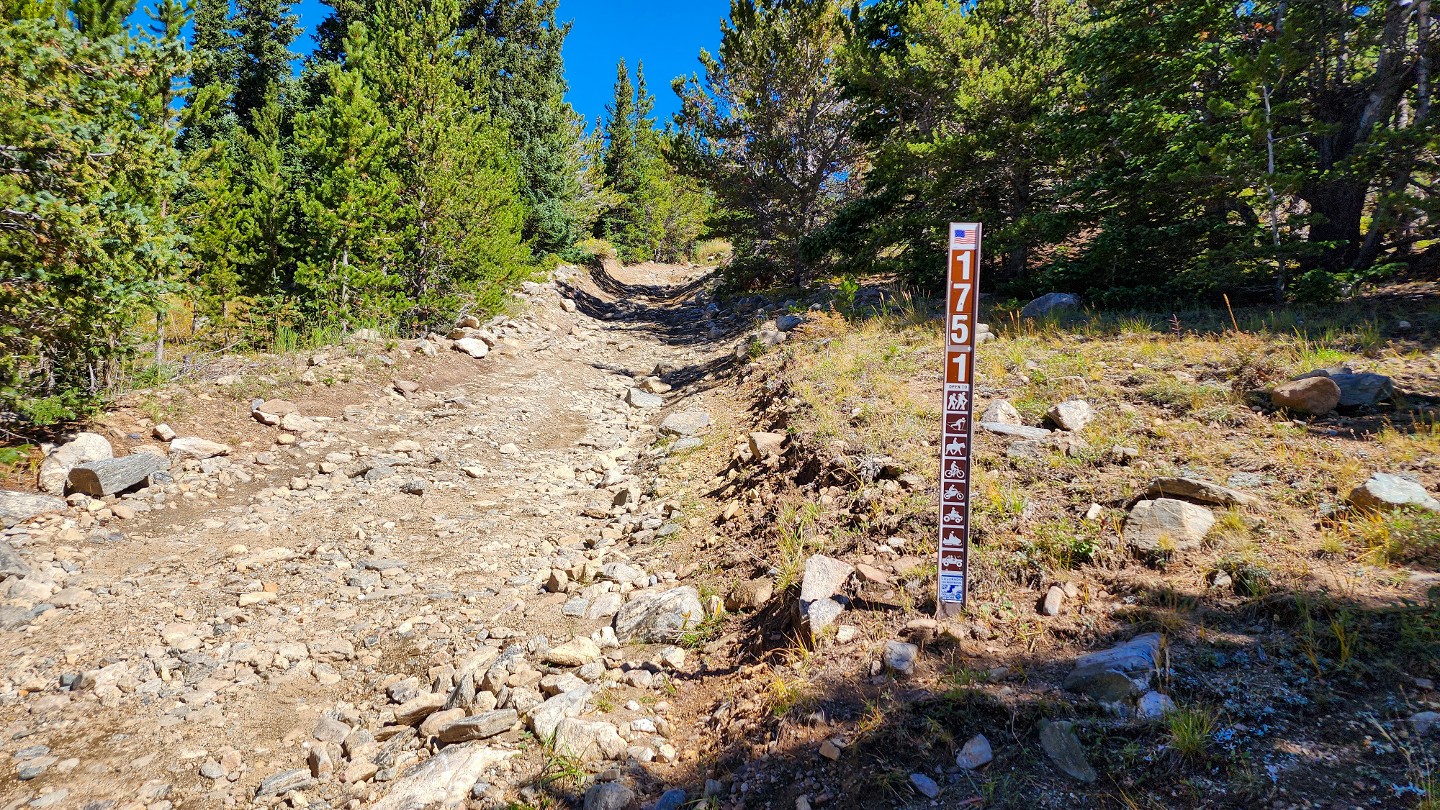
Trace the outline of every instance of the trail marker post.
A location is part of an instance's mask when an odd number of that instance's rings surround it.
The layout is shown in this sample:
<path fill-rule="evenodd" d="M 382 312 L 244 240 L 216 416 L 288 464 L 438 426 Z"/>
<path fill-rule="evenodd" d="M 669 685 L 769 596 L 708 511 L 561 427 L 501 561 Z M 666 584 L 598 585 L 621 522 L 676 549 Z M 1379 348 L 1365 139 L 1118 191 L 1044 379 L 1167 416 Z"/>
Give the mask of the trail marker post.
<path fill-rule="evenodd" d="M 943 618 L 957 614 L 966 606 L 970 528 L 971 467 L 973 436 L 973 381 L 975 338 L 978 310 L 979 264 L 981 253 L 981 225 L 977 223 L 950 223 L 948 235 L 947 303 L 945 321 L 945 360 L 942 417 L 937 613 Z"/>

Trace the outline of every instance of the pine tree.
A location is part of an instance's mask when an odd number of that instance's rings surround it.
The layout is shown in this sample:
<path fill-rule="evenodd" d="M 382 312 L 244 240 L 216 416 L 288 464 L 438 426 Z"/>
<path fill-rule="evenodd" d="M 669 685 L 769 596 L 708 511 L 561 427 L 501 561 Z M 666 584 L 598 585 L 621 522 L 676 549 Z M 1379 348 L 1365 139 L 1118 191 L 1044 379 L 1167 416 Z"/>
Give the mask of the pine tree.
<path fill-rule="evenodd" d="M 248 295 L 259 297 L 284 295 L 291 290 L 294 273 L 291 232 L 294 198 L 282 129 L 283 113 L 276 87 L 252 116 L 251 130 L 238 133 L 235 154 L 239 157 L 238 170 L 233 176 L 243 190 L 243 196 L 235 213 L 238 240 L 232 245 L 241 286 Z"/>
<path fill-rule="evenodd" d="M 84 35 L 96 41 L 119 35 L 124 29 L 125 20 L 135 11 L 137 0 L 77 0 L 72 5 L 71 12 L 74 16 L 77 28 Z"/>
<path fill-rule="evenodd" d="M 218 141 L 232 138 L 237 124 L 232 105 L 238 62 L 238 49 L 234 34 L 229 27 L 228 0 L 196 0 L 191 41 L 191 57 L 190 96 L 184 115 L 184 130 L 179 144 L 187 156 L 202 151 Z"/>
<path fill-rule="evenodd" d="M 623 59 L 618 63 L 613 102 L 607 107 L 605 166 L 607 181 L 617 196 L 617 202 L 602 218 L 602 235 L 614 244 L 621 259 L 627 262 L 645 261 L 655 257 L 651 248 L 655 240 L 654 222 L 646 217 L 645 197 L 649 188 L 649 177 L 657 169 L 655 132 L 641 129 L 654 123 L 646 118 L 654 103 L 647 96 L 643 81 L 643 67 L 636 65 L 641 78 L 638 93 Z"/>
<path fill-rule="evenodd" d="M 571 134 L 565 139 L 568 145 L 565 162 L 565 175 L 575 179 L 574 193 L 567 196 L 566 203 L 570 208 L 569 217 L 575 222 L 582 233 L 593 233 L 602 214 L 619 203 L 619 198 L 608 183 L 604 166 L 605 140 L 600 124 L 587 133 L 587 119 L 573 114 L 570 123 Z"/>
<path fill-rule="evenodd" d="M 464 7 L 460 27 L 468 33 L 462 80 L 482 101 L 482 108 L 508 131 L 520 173 L 522 196 L 527 208 L 525 235 L 540 253 L 560 253 L 571 247 L 584 232 L 570 213 L 570 200 L 578 191 L 578 178 L 568 170 L 567 155 L 576 143 L 569 122 L 575 113 L 564 100 L 566 88 L 562 50 L 571 25 L 557 23 L 555 16 L 558 0 L 479 0 Z"/>
<path fill-rule="evenodd" d="M 238 12 L 234 21 L 237 51 L 235 87 L 233 95 L 232 108 L 240 126 L 254 135 L 256 125 L 253 114 L 266 104 L 271 94 L 291 76 L 290 61 L 296 56 L 288 49 L 300 33 L 297 16 L 289 13 L 290 4 L 281 0 L 238 0 Z"/>
<path fill-rule="evenodd" d="M 366 85 L 358 68 L 373 58 L 364 25 L 356 24 L 345 42 L 347 65 L 326 64 L 324 83 L 330 90 L 318 107 L 299 116 L 294 133 L 308 183 L 298 191 L 300 258 L 296 272 L 296 289 L 313 320 L 343 323 L 390 323 L 406 308 L 399 290 L 398 260 L 403 222 L 397 219 L 398 181 L 388 164 L 396 159 L 398 133 L 389 125 L 371 88 Z"/>
<path fill-rule="evenodd" d="M 401 254 L 396 271 L 409 304 L 401 325 L 411 331 L 446 324 L 462 306 L 495 307 L 506 288 L 528 269 L 530 257 L 521 233 L 525 212 L 519 196 L 517 169 L 509 155 L 504 136 L 475 107 L 461 82 L 465 73 L 457 35 L 461 9 L 457 0 L 377 0 L 369 30 L 374 54 L 357 68 L 362 78 L 375 93 L 383 115 L 400 140 L 389 167 L 398 182 Z"/>
<path fill-rule="evenodd" d="M 0 129 L 5 139 L 0 176 L 0 408 L 39 425 L 70 418 L 97 401 L 134 345 L 133 326 L 140 315 L 159 307 L 179 245 L 171 223 L 158 209 L 180 178 L 168 131 L 147 112 L 151 75 L 176 71 L 172 53 L 118 32 L 98 39 L 71 27 L 67 15 L 56 16 L 38 4 L 32 8 L 42 16 L 0 19 Z"/>
<path fill-rule="evenodd" d="M 706 76 L 674 83 L 682 99 L 680 156 L 690 174 L 709 179 L 726 214 L 721 227 L 735 240 L 739 261 L 734 268 L 767 277 L 780 271 L 793 281 L 803 281 L 812 268 L 802 253 L 802 240 L 829 223 L 836 212 L 856 195 L 863 172 L 863 151 L 853 138 L 854 107 L 843 98 L 836 71 L 838 51 L 846 39 L 846 22 L 839 0 L 732 0 L 730 21 L 723 25 L 719 55 L 700 53 Z"/>
<path fill-rule="evenodd" d="M 604 128 L 605 148 L 603 162 L 606 178 L 610 186 L 619 194 L 629 194 L 639 186 L 639 158 L 635 129 L 635 106 L 634 89 L 626 63 L 623 59 L 618 62 L 613 101 L 607 106 Z"/>

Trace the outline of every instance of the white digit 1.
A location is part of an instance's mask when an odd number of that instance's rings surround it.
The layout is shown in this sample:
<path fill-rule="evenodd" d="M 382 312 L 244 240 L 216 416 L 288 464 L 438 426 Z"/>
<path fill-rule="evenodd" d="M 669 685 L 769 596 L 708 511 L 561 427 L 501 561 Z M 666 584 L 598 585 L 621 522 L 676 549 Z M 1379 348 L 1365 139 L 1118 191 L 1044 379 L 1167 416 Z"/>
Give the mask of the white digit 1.
<path fill-rule="evenodd" d="M 968 383 L 967 365 L 965 361 L 967 356 L 962 353 L 955 356 L 951 361 L 957 365 L 956 378 L 956 382 L 961 383 Z"/>
<path fill-rule="evenodd" d="M 971 280 L 971 272 L 972 254 L 968 251 L 960 251 L 958 255 L 961 267 L 960 272 L 961 279 L 967 281 Z"/>

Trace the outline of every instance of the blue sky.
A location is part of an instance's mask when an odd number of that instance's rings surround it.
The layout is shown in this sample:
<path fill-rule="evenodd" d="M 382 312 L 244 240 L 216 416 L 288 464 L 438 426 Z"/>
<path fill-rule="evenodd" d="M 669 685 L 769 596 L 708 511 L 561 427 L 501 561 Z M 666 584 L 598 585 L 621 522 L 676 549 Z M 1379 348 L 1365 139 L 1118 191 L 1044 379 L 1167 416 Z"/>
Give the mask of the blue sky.
<path fill-rule="evenodd" d="M 557 17 L 575 22 L 565 48 L 567 76 L 570 86 L 568 101 L 593 123 L 612 97 L 616 62 L 623 57 L 633 70 L 637 59 L 644 62 L 648 84 L 657 101 L 656 110 L 662 125 L 680 106 L 669 85 L 674 77 L 699 72 L 698 53 L 703 47 L 713 52 L 718 48 L 721 21 L 728 16 L 729 2 L 724 0 L 561 0 Z"/>
<path fill-rule="evenodd" d="M 656 114 L 662 126 L 680 106 L 669 85 L 674 77 L 699 72 L 698 53 L 703 47 L 713 52 L 718 48 L 721 21 L 728 15 L 729 0 L 561 0 L 557 17 L 574 23 L 564 51 L 570 90 L 566 99 L 593 124 L 612 97 L 616 62 L 623 57 L 633 70 L 637 61 L 644 61 L 648 84 L 657 101 Z M 305 33 L 293 46 L 304 54 L 313 48 L 310 31 L 329 14 L 329 7 L 316 0 L 299 0 L 291 9 L 300 16 Z"/>

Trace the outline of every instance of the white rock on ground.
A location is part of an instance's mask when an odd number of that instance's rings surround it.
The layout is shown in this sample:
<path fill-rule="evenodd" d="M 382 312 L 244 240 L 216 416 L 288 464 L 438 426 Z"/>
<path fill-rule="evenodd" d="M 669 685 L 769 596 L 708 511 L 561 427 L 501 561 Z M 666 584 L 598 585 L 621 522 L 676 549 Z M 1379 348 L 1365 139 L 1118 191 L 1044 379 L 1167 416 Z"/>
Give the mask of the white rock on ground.
<path fill-rule="evenodd" d="M 471 790 L 486 770 L 515 755 L 515 752 L 477 746 L 451 746 L 410 770 L 394 781 L 380 800 L 370 806 L 371 810 L 457 810 L 465 806 Z"/>
<path fill-rule="evenodd" d="M 1093 407 L 1087 402 L 1083 400 L 1071 400 L 1059 403 L 1048 410 L 1046 415 L 1051 422 L 1063 430 L 1077 432 L 1081 430 L 1093 421 L 1095 414 Z"/>
<path fill-rule="evenodd" d="M 106 459 L 113 458 L 113 448 L 106 438 L 96 433 L 82 432 L 69 442 L 57 448 L 45 457 L 41 463 L 38 476 L 39 487 L 43 492 L 53 495 L 63 495 L 70 470 L 79 464 Z"/>
<path fill-rule="evenodd" d="M 197 437 L 181 437 L 172 441 L 169 447 L 172 457 L 183 459 L 189 459 L 204 460 L 219 456 L 227 456 L 234 451 L 229 445 Z"/>
<path fill-rule="evenodd" d="M 1198 547 L 1217 521 L 1209 509 L 1167 497 L 1153 500 L 1143 500 L 1135 504 L 1125 524 L 1124 537 L 1126 544 L 1147 553 L 1183 551 Z"/>
<path fill-rule="evenodd" d="M 678 634 L 699 624 L 705 617 L 697 590 L 689 585 L 663 591 L 638 594 L 621 608 L 614 618 L 615 635 L 623 642 L 637 640 L 658 641 L 668 641 Z"/>
<path fill-rule="evenodd" d="M 1360 509 L 1375 510 L 1390 510 L 1407 507 L 1414 507 L 1429 511 L 1440 511 L 1440 502 L 1414 480 L 1396 475 L 1384 473 L 1376 473 L 1349 494 L 1349 502 Z"/>

